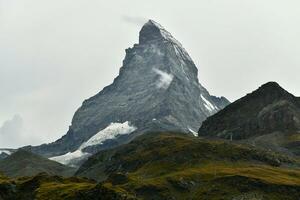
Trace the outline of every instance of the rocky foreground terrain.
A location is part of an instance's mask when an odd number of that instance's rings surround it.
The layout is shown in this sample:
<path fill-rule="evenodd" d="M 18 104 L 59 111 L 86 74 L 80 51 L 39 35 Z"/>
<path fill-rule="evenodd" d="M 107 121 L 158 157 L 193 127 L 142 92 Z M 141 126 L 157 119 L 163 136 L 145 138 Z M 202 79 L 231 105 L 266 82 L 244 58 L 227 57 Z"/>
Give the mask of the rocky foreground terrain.
<path fill-rule="evenodd" d="M 256 149 L 250 146 L 238 144 L 226 141 L 213 141 L 177 133 L 153 133 L 139 137 L 130 143 L 115 149 L 100 152 L 91 157 L 79 168 L 74 177 L 69 178 L 58 176 L 52 176 L 42 173 L 32 177 L 8 178 L 4 176 L 0 176 L 0 198 L 4 200 L 9 199 L 65 200 L 104 199 L 205 199 L 243 200 L 249 199 L 283 200 L 298 200 L 300 196 L 300 181 L 299 160 L 277 153 Z"/>

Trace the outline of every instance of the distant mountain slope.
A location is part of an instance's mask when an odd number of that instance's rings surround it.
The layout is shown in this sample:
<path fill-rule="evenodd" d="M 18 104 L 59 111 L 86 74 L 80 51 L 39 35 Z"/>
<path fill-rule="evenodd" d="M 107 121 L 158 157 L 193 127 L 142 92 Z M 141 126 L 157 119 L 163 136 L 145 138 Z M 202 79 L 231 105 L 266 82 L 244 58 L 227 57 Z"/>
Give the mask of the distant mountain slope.
<path fill-rule="evenodd" d="M 74 169 L 56 162 L 52 161 L 48 159 L 24 150 L 18 150 L 18 151 L 0 161 L 0 171 L 7 176 L 12 177 L 28 176 L 32 176 L 42 172 L 45 172 L 49 174 L 56 175 L 71 175 L 74 171 Z"/>
<path fill-rule="evenodd" d="M 199 122 L 204 120 L 209 116 L 217 112 L 228 105 L 229 101 L 223 97 L 219 98 L 211 95 L 199 82 L 198 77 L 198 70 L 191 58 L 181 44 L 164 28 L 159 24 L 150 19 L 142 28 L 139 37 L 139 44 L 135 44 L 132 48 L 126 49 L 126 55 L 118 76 L 113 83 L 94 96 L 84 101 L 82 105 L 75 113 L 70 127 L 68 133 L 58 140 L 53 143 L 30 148 L 28 149 L 39 154 L 47 156 L 59 161 L 65 157 L 78 159 L 77 155 L 85 155 L 96 152 L 100 150 L 114 147 L 128 142 L 140 134 L 152 131 L 160 131 L 164 130 L 173 131 L 178 131 L 189 134 L 195 134 L 199 127 Z M 119 127 L 124 127 L 125 131 L 121 131 Z M 110 132 L 110 136 L 106 137 L 108 132 Z"/>
<path fill-rule="evenodd" d="M 105 180 L 104 184 L 121 191 L 123 190 L 141 199 L 240 199 L 250 199 L 256 197 L 266 199 L 291 199 L 296 200 L 300 194 L 300 174 L 297 168 L 294 170 L 278 166 L 286 166 L 288 165 L 299 166 L 299 162 L 284 156 L 266 151 L 257 150 L 251 147 L 222 141 L 211 141 L 192 137 L 174 133 L 161 133 L 159 134 L 145 135 L 138 138 L 130 143 L 112 150 L 103 151 L 96 154 L 89 158 L 76 173 L 79 176 L 84 176 L 101 180 Z"/>
<path fill-rule="evenodd" d="M 12 153 L 16 151 L 17 150 L 11 149 L 0 149 L 0 160 L 1 160 L 7 157 L 12 154 Z"/>
<path fill-rule="evenodd" d="M 262 147 L 292 154 L 300 155 L 300 99 L 287 92 L 275 82 L 270 82 L 265 84 L 255 91 L 231 104 L 221 111 L 205 120 L 199 130 L 199 136 L 203 136 L 218 137 L 227 139 L 248 141 L 251 144 Z"/>

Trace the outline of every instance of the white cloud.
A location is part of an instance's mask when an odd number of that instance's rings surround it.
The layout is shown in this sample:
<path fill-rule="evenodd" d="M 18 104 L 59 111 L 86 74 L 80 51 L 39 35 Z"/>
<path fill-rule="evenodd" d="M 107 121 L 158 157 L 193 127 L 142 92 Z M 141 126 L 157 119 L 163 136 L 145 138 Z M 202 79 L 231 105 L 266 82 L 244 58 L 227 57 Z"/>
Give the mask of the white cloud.
<path fill-rule="evenodd" d="M 159 79 L 156 84 L 157 84 L 157 87 L 160 88 L 167 89 L 173 80 L 174 76 L 158 69 L 155 68 L 152 70 L 160 76 Z"/>
<path fill-rule="evenodd" d="M 16 143 L 20 142 L 20 138 L 22 134 L 23 128 L 23 120 L 20 115 L 15 115 L 13 118 L 5 121 L 0 128 L 0 147 L 10 147 L 12 143 Z"/>
<path fill-rule="evenodd" d="M 123 17 L 122 15 L 122 20 L 126 22 L 140 26 L 141 26 L 146 23 L 149 19 L 142 17 L 136 17 L 125 15 Z"/>
<path fill-rule="evenodd" d="M 0 148 L 15 148 L 31 144 L 36 142 L 36 139 L 32 134 L 28 134 L 28 132 L 25 127 L 24 124 L 23 118 L 19 115 L 15 115 L 12 119 L 7 120 L 1 125 L 0 126 Z"/>

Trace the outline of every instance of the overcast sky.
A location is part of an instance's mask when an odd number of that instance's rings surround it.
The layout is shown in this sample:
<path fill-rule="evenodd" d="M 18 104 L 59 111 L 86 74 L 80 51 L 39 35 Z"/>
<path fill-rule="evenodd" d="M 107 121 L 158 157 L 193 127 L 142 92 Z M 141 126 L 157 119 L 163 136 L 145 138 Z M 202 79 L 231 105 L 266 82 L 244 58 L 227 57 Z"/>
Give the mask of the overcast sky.
<path fill-rule="evenodd" d="M 183 1 L 165 0 L 108 0 L 0 0 L 0 147 L 16 147 L 28 144 L 37 144 L 53 141 L 65 134 L 75 111 L 85 99 L 97 93 L 105 86 L 111 83 L 116 76 L 124 58 L 126 49 L 138 41 L 138 33 L 142 25 L 150 18 L 160 23 L 178 39 L 189 53 L 199 69 L 199 80 L 213 95 L 224 96 L 233 101 L 268 81 L 276 81 L 293 94 L 300 96 L 299 72 L 300 56 L 300 0 L 187 0 Z"/>

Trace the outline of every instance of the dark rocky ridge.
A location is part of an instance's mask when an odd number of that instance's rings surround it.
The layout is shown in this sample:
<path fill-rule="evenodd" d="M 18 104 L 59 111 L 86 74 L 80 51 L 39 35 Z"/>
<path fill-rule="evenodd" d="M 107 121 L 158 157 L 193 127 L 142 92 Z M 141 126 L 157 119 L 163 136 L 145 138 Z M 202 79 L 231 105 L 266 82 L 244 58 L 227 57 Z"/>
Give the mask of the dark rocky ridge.
<path fill-rule="evenodd" d="M 47 144 L 36 147 L 26 147 L 30 150 L 49 157 L 63 154 L 76 150 L 79 146 L 101 130 L 105 128 L 111 123 L 117 122 L 122 123 L 128 121 L 138 129 L 131 134 L 123 136 L 113 140 L 107 140 L 102 144 L 97 146 L 96 150 L 110 148 L 128 142 L 140 134 L 151 131 L 179 131 L 191 134 L 191 130 L 198 130 L 199 124 L 209 116 L 224 108 L 229 102 L 226 98 L 211 96 L 205 88 L 199 83 L 197 75 L 198 71 L 194 63 L 186 51 L 176 39 L 160 25 L 151 20 L 143 26 L 140 32 L 139 40 L 139 44 L 135 44 L 133 48 L 126 49 L 126 56 L 124 60 L 118 76 L 113 83 L 94 96 L 84 101 L 82 105 L 76 112 L 73 118 L 72 123 L 67 134 L 60 139 L 50 144 Z M 95 151 L 94 147 L 85 150 L 91 150 Z"/>
<path fill-rule="evenodd" d="M 204 136 L 217 137 L 235 140 L 247 140 L 256 145 L 257 144 L 261 143 L 263 147 L 269 148 L 267 149 L 292 151 L 294 153 L 299 154 L 300 150 L 297 150 L 295 143 L 299 146 L 300 142 L 298 136 L 300 136 L 300 99 L 286 91 L 275 82 L 270 82 L 263 85 L 257 90 L 234 102 L 218 113 L 210 117 L 204 122 L 199 130 L 199 136 Z"/>

